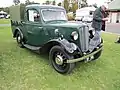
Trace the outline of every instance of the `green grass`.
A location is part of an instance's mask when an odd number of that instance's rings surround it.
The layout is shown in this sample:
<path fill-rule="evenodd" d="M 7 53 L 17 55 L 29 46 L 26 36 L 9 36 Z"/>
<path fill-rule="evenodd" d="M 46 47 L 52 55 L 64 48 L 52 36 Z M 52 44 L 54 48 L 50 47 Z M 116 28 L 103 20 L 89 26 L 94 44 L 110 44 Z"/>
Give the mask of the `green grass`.
<path fill-rule="evenodd" d="M 17 46 L 15 39 L 12 38 L 12 34 L 10 28 L 8 27 L 0 27 L 0 90 L 120 90 L 120 44 L 115 44 L 114 42 L 118 36 L 114 34 L 103 34 L 104 42 L 104 50 L 102 56 L 96 61 L 88 63 L 78 63 L 76 67 L 70 75 L 61 75 L 56 72 L 49 64 L 48 57 L 45 55 L 39 55 L 32 52 L 26 49 L 22 49 Z"/>
<path fill-rule="evenodd" d="M 10 24 L 10 19 L 0 19 L 0 24 Z"/>

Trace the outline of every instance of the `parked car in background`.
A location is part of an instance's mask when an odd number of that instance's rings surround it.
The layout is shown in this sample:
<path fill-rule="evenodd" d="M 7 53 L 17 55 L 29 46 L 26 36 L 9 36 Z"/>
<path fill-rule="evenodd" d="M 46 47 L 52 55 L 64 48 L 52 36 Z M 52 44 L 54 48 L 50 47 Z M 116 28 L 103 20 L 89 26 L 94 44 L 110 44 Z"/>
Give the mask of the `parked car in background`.
<path fill-rule="evenodd" d="M 92 22 L 93 16 L 93 14 L 96 9 L 95 7 L 87 7 L 83 8 L 76 10 L 76 15 L 75 20 L 78 21 L 91 22 Z"/>
<path fill-rule="evenodd" d="M 6 12 L 2 11 L 0 11 L 0 18 L 6 18 L 7 14 Z"/>
<path fill-rule="evenodd" d="M 1 19 L 6 17 L 4 15 L 0 15 L 0 19 Z"/>
<path fill-rule="evenodd" d="M 86 22 L 91 23 L 93 19 L 93 16 L 84 16 L 82 19 L 83 22 Z"/>
<path fill-rule="evenodd" d="M 10 17 L 9 13 L 5 18 L 7 19 L 11 18 Z"/>

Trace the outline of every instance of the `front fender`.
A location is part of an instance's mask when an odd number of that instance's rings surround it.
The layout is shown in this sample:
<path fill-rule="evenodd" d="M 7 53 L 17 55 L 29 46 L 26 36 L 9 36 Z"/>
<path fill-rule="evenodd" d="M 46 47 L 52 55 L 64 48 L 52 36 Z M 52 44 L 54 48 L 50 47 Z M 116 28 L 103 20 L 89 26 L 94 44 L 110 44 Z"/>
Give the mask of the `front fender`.
<path fill-rule="evenodd" d="M 71 54 L 75 52 L 74 51 L 78 49 L 78 46 L 76 44 L 72 43 L 65 39 L 52 39 L 54 40 L 50 40 L 49 42 L 53 42 L 60 43 L 58 44 L 62 46 L 61 47 L 67 51 L 67 52 Z"/>

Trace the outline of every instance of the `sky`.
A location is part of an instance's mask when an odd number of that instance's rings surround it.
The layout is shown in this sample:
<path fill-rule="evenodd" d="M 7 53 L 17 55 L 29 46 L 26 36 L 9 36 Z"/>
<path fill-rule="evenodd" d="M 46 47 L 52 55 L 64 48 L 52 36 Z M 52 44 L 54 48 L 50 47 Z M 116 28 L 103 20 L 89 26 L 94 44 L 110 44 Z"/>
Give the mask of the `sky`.
<path fill-rule="evenodd" d="M 13 5 L 13 0 L 0 0 L 0 7 L 5 7 Z M 106 1 L 108 0 L 87 0 L 88 4 L 90 5 L 96 3 L 100 6 L 101 5 Z M 37 2 L 41 2 L 42 3 L 46 1 L 47 0 L 31 0 Z M 61 0 L 56 0 L 56 2 L 59 2 L 63 0 Z M 21 2 L 25 2 L 25 0 L 20 0 Z M 52 1 L 53 0 L 51 0 L 51 1 Z"/>

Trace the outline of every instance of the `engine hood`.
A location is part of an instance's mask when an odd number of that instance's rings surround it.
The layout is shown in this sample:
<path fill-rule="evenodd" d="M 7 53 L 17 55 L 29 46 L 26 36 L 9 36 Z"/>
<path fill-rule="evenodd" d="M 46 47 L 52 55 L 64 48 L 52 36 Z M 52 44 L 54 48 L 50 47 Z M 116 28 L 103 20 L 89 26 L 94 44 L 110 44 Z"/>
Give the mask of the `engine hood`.
<path fill-rule="evenodd" d="M 52 36 L 54 38 L 56 36 L 55 31 L 57 29 L 59 33 L 63 35 L 65 39 L 70 40 L 71 40 L 71 36 L 72 32 L 77 31 L 79 34 L 79 30 L 81 30 L 78 28 L 85 26 L 86 26 L 86 24 L 75 22 L 55 22 L 57 23 L 53 22 L 55 23 L 51 22 L 53 23 L 49 23 L 45 25 L 45 27 L 48 31 L 50 36 Z"/>
<path fill-rule="evenodd" d="M 48 35 L 53 39 L 59 38 L 59 35 L 62 35 L 63 38 L 70 42 L 71 42 L 75 43 L 78 47 L 82 48 L 82 51 L 85 51 L 86 49 L 86 47 L 84 46 L 88 45 L 88 37 L 89 39 L 88 33 L 88 29 L 82 28 L 84 29 L 81 29 L 82 27 L 87 26 L 89 26 L 83 23 L 73 22 L 60 22 L 62 23 L 58 22 L 60 23 L 55 22 L 57 23 L 52 23 L 46 24 L 45 28 L 47 28 L 43 31 L 47 32 L 45 31 L 47 30 L 49 34 Z M 72 34 L 73 32 L 77 32 L 78 34 L 78 39 L 76 40 L 73 39 Z M 57 33 L 56 35 L 56 31 L 60 34 L 58 35 Z"/>

